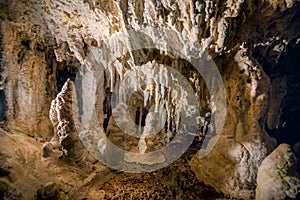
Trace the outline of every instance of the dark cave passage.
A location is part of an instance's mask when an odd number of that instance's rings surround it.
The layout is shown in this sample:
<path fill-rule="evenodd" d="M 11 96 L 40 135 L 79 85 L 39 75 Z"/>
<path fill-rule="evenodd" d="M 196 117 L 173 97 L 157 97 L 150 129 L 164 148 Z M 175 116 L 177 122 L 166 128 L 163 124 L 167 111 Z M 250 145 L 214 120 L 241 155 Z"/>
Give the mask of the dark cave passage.
<path fill-rule="evenodd" d="M 3 71 L 5 70 L 4 67 L 5 67 L 4 60 L 3 47 L 2 30 L 2 18 L 0 18 L 0 75 L 0 83 L 1 85 L 3 81 L 4 82 L 5 77 L 2 77 Z M 6 100 L 5 95 L 4 88 L 0 88 L 0 121 L 4 120 L 6 119 L 5 114 L 5 113 L 7 110 Z M 4 87 L 2 86 L 0 85 L 0 87 Z"/>
<path fill-rule="evenodd" d="M 279 112 L 280 116 L 278 126 L 273 129 L 271 129 L 266 126 L 266 129 L 270 136 L 275 137 L 279 143 L 287 143 L 293 145 L 300 140 L 300 124 L 299 122 L 300 116 L 300 59 L 299 55 L 300 49 L 300 42 L 295 40 L 286 47 L 286 51 L 281 54 L 277 65 L 272 69 L 268 68 L 269 65 L 271 65 L 271 61 L 265 59 L 255 54 L 254 55 L 257 59 L 262 61 L 265 71 L 271 80 L 279 76 L 283 78 L 286 84 L 286 94 L 283 99 L 281 103 Z"/>
<path fill-rule="evenodd" d="M 266 129 L 270 136 L 275 137 L 279 143 L 287 143 L 293 145 L 299 141 L 300 141 L 300 124 L 297 120 L 300 119 L 300 59 L 299 53 L 300 51 L 300 38 L 296 38 L 287 43 L 284 41 L 273 41 L 270 46 L 260 47 L 254 49 L 253 54 L 254 58 L 258 60 L 261 64 L 265 72 L 270 78 L 271 81 L 278 78 L 283 79 L 285 83 L 285 95 L 281 103 L 278 115 L 280 115 L 279 122 L 275 128 L 271 129 L 266 125 Z M 286 26 L 293 26 L 293 31 L 298 34 L 300 30 L 300 12 L 295 12 Z M 299 11 L 300 3 L 297 2 L 295 6 Z M 288 39 L 290 35 L 283 36 Z M 284 34 L 279 32 L 278 34 Z"/>
<path fill-rule="evenodd" d="M 5 113 L 7 109 L 5 98 L 5 95 L 3 90 L 0 90 L 0 121 L 5 120 L 6 120 Z"/>
<path fill-rule="evenodd" d="M 67 80 L 69 78 L 74 82 L 76 78 L 77 70 L 77 68 L 76 67 L 72 67 L 68 68 L 69 67 L 64 67 L 62 68 L 57 70 L 56 75 L 57 87 L 57 91 L 61 91 L 62 88 L 64 84 Z M 64 65 L 63 63 L 62 65 Z"/>

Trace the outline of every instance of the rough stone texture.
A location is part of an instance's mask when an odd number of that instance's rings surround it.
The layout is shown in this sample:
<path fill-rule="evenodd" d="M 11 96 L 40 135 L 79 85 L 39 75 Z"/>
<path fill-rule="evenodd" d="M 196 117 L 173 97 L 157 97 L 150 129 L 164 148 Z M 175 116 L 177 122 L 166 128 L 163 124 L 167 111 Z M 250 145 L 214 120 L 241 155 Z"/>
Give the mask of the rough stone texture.
<path fill-rule="evenodd" d="M 25 135 L 11 134 L 0 129 L 0 150 L 1 154 L 0 161 L 0 195 L 1 199 L 16 199 L 20 200 L 35 199 L 89 199 L 93 200 L 108 199 L 181 199 L 196 199 L 200 196 L 204 196 L 211 199 L 222 198 L 222 194 L 217 194 L 213 189 L 198 182 L 189 168 L 187 161 L 193 155 L 191 154 L 184 159 L 180 159 L 175 163 L 168 167 L 152 173 L 137 174 L 117 173 L 104 166 L 99 163 L 86 165 L 71 165 L 63 159 L 59 159 L 59 154 L 54 152 L 53 157 L 41 158 L 40 153 L 42 147 L 42 143 Z"/>
<path fill-rule="evenodd" d="M 51 155 L 52 148 L 62 147 L 63 154 L 68 158 L 73 161 L 78 162 L 96 162 L 96 159 L 91 156 L 87 151 L 81 141 L 78 134 L 75 123 L 78 115 L 78 111 L 76 108 L 77 103 L 76 99 L 76 94 L 74 84 L 69 78 L 64 85 L 61 92 L 57 95 L 56 99 L 52 101 L 51 107 L 49 112 L 49 116 L 52 123 L 55 129 L 53 137 L 50 142 L 45 143 L 43 147 L 43 157 L 47 157 Z M 60 145 L 56 144 L 59 143 Z"/>
<path fill-rule="evenodd" d="M 51 54 L 49 50 L 51 37 L 45 32 L 43 17 L 36 12 L 34 8 L 29 6 L 24 10 L 24 4 L 19 4 L 17 1 L 13 2 L 6 2 L 1 2 L 1 24 L 2 46 L 5 53 L 3 61 L 1 78 L 5 85 L 3 85 L 7 106 L 6 116 L 9 122 L 8 125 L 11 131 L 19 132 L 38 137 L 48 137 L 52 131 L 51 124 L 47 115 L 50 103 L 48 97 L 55 93 L 55 87 L 53 83 L 55 75 L 55 66 L 49 68 L 50 60 L 46 58 Z M 23 10 L 23 12 L 18 11 Z"/>
<path fill-rule="evenodd" d="M 110 44 L 107 40 L 118 31 L 125 33 L 130 29 L 137 30 L 147 27 L 145 34 L 159 49 L 167 42 L 164 31 L 156 31 L 160 28 L 168 28 L 173 30 L 171 37 L 179 50 L 186 51 L 187 46 L 195 47 L 199 44 L 201 52 L 207 51 L 216 63 L 224 80 L 228 104 L 225 126 L 215 147 L 206 157 L 200 159 L 201 151 L 191 160 L 190 164 L 198 179 L 206 184 L 213 186 L 216 190 L 235 197 L 254 198 L 257 170 L 263 160 L 275 146 L 275 141 L 269 137 L 265 130 L 265 125 L 272 129 L 277 127 L 279 114 L 281 109 L 280 101 L 285 98 L 285 89 L 280 89 L 278 85 L 284 87 L 285 80 L 266 76 L 265 72 L 274 70 L 289 43 L 295 43 L 300 36 L 299 29 L 299 2 L 294 0 L 245 1 L 241 0 L 170 1 L 166 0 L 161 1 L 125 0 L 116 1 L 46 0 L 42 1 L 32 0 L 14 0 L 10 1 L 0 1 L 1 34 L 4 56 L 4 61 L 1 66 L 1 97 L 6 99 L 0 103 L 6 104 L 6 128 L 12 133 L 22 133 L 42 140 L 49 139 L 54 133 L 47 115 L 52 102 L 62 85 L 77 67 L 93 71 L 95 66 L 105 67 L 106 82 L 102 81 L 96 91 L 89 91 L 88 103 L 99 106 L 96 115 L 101 125 L 106 115 L 103 111 L 104 90 L 111 90 L 114 83 L 114 77 L 123 73 L 117 73 L 116 67 L 106 66 L 106 58 L 99 58 L 99 47 L 116 53 L 130 49 L 132 45 L 125 43 Z M 12 157 L 11 163 L 15 159 L 30 163 L 31 167 L 30 172 L 38 174 L 38 166 L 46 164 L 31 158 L 40 154 L 41 144 L 36 141 L 31 149 L 25 145 L 34 141 L 26 137 L 21 143 L 13 141 L 22 140 L 23 136 L 10 135 L 4 134 L 3 146 L 20 145 L 20 157 Z M 26 199 L 32 198 L 33 187 L 48 188 L 47 183 L 58 181 L 36 176 L 31 186 L 22 185 L 26 178 L 1 184 L 1 188 L 9 188 L 5 194 L 22 196 Z M 138 63 L 143 63 L 144 58 L 155 60 L 160 58 L 139 51 L 120 58 L 125 71 Z M 72 173 L 65 164 L 60 163 L 54 175 L 64 174 L 69 179 L 83 180 Z M 48 143 L 43 153 L 47 158 L 56 144 Z M 175 67 L 182 73 L 186 68 L 184 63 L 177 59 Z M 20 169 L 20 163 L 16 163 L 17 176 L 21 178 L 27 169 Z M 254 59 L 254 53 L 256 58 L 266 57 L 267 61 L 263 66 Z M 91 76 L 86 76 L 87 87 L 96 79 Z M 58 182 L 62 182 L 71 187 L 81 187 L 72 182 L 71 186 L 59 177 Z M 76 197 L 83 197 L 78 190 L 71 192 Z M 55 128 L 60 121 L 53 118 L 52 122 Z M 103 196 L 103 191 L 99 193 L 93 190 L 92 194 Z M 76 167 L 70 166 L 71 170 L 79 171 Z M 167 55 L 176 60 L 176 55 Z M 59 74 L 65 70 L 67 71 L 66 75 Z M 38 195 L 44 195 L 42 188 Z M 70 190 L 63 189 L 66 195 Z M 205 96 L 200 102 L 206 102 Z M 90 120 L 90 116 L 86 116 L 86 120 Z M 123 195 L 115 194 L 116 198 Z M 112 198 L 114 194 L 107 195 Z M 14 151 L 9 156 L 15 155 Z M 49 176 L 50 172 L 43 176 Z"/>
<path fill-rule="evenodd" d="M 256 199 L 259 200 L 272 200 L 270 199 L 277 200 L 285 199 L 288 197 L 292 198 L 296 198 L 297 196 L 300 185 L 300 180 L 298 175 L 295 170 L 296 163 L 297 161 L 295 156 L 292 151 L 291 147 L 287 144 L 280 144 L 272 153 L 265 158 L 258 169 L 257 180 Z"/>
<path fill-rule="evenodd" d="M 227 117 L 223 131 L 217 143 L 210 153 L 206 157 L 201 158 L 201 153 L 205 150 L 200 150 L 196 156 L 190 162 L 192 169 L 196 174 L 198 178 L 208 184 L 212 185 L 218 190 L 236 197 L 246 198 L 250 198 L 254 196 L 254 192 L 257 169 L 263 160 L 275 145 L 276 141 L 270 138 L 264 129 L 269 98 L 270 85 L 268 77 L 264 74 L 260 66 L 249 58 L 243 51 L 239 51 L 235 56 L 235 60 L 240 68 L 240 72 L 232 72 L 229 65 L 227 68 L 231 73 L 226 75 L 229 81 L 225 82 L 227 90 L 227 98 L 230 103 L 227 108 Z"/>

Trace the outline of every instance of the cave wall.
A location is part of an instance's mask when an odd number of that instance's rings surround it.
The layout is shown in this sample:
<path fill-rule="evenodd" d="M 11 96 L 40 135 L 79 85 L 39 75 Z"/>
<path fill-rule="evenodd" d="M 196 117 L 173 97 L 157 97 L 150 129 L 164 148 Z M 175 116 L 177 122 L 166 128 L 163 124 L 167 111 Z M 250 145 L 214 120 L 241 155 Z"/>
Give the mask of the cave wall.
<path fill-rule="evenodd" d="M 223 78 L 227 100 L 227 114 L 224 127 L 216 146 L 205 158 L 200 157 L 202 150 L 191 160 L 190 165 L 199 180 L 214 187 L 218 191 L 237 197 L 245 198 L 254 194 L 257 170 L 263 159 L 276 147 L 276 141 L 267 134 L 265 126 L 270 134 L 280 123 L 279 114 L 284 108 L 281 103 L 289 93 L 283 89 L 290 83 L 283 77 L 274 75 L 273 69 L 282 64 L 279 56 L 285 52 L 279 49 L 295 42 L 299 37 L 299 2 L 287 0 L 269 1 L 210 1 L 130 1 L 78 1 L 36 1 L 19 1 L 1 2 L 1 28 L 2 48 L 4 61 L 1 66 L 1 100 L 5 113 L 7 130 L 26 134 L 43 140 L 51 137 L 53 130 L 48 115 L 51 101 L 60 90 L 64 81 L 74 75 L 71 71 L 81 67 L 91 71 L 96 65 L 105 66 L 106 58 L 97 58 L 97 47 L 109 48 L 113 52 L 119 52 L 121 47 L 127 50 L 132 47 L 125 43 L 110 44 L 106 42 L 117 31 L 125 33 L 129 30 L 139 30 L 147 27 L 145 34 L 155 43 L 164 40 L 164 32 L 157 32 L 157 26 L 174 30 L 174 39 L 182 50 L 187 46 L 197 47 L 202 52 L 208 52 L 217 65 Z M 100 100 L 95 93 L 90 96 L 90 102 L 100 105 L 104 98 L 104 88 L 99 88 Z M 138 55 L 130 54 L 124 61 L 125 65 L 139 62 Z M 102 106 L 98 114 L 99 121 L 103 121 Z M 197 46 L 192 43 L 201 44 Z M 113 79 L 108 75 L 108 79 Z"/>
<path fill-rule="evenodd" d="M 2 75 L 4 84 L 5 106 L 7 107 L 6 116 L 8 122 L 7 125 L 10 130 L 36 137 L 46 138 L 52 135 L 53 130 L 50 122 L 48 118 L 48 112 L 50 103 L 49 98 L 56 93 L 55 82 L 55 75 L 56 67 L 52 64 L 53 58 L 50 48 L 52 48 L 51 37 L 44 32 L 43 25 L 42 16 L 35 12 L 33 8 L 28 7 L 28 11 L 21 8 L 27 4 L 18 4 L 18 2 L 11 2 L 9 5 L 4 3 L 4 6 L 1 8 L 2 18 L 1 24 L 2 46 L 4 53 L 4 61 L 1 66 L 3 71 Z M 25 12 L 18 12 L 22 10 Z"/>

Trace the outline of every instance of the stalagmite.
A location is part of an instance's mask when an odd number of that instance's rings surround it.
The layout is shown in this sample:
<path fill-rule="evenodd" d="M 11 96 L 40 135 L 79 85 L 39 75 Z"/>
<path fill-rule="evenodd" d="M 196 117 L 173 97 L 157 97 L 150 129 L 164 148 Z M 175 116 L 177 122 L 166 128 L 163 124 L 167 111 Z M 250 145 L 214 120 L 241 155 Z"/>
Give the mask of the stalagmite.
<path fill-rule="evenodd" d="M 58 129 L 55 132 L 59 140 L 60 145 L 62 146 L 63 154 L 65 156 L 71 161 L 76 162 L 92 162 L 93 164 L 97 160 L 91 156 L 85 148 L 80 140 L 75 126 L 76 118 L 78 114 L 74 106 L 76 103 L 76 97 L 74 84 L 69 78 L 64 85 L 61 92 L 57 95 L 56 99 L 52 101 L 52 105 L 49 112 L 51 117 L 51 120 L 55 129 Z M 43 147 L 44 152 L 48 150 L 47 147 L 49 147 L 49 143 L 46 143 Z M 55 142 L 49 141 L 53 146 L 53 148 L 58 146 Z"/>

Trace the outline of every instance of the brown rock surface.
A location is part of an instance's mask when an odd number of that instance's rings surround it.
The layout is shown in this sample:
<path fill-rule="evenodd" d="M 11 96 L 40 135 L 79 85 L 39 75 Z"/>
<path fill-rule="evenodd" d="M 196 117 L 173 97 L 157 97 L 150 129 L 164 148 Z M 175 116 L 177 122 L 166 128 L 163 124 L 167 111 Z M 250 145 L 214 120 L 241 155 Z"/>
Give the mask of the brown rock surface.
<path fill-rule="evenodd" d="M 130 174 L 112 171 L 99 163 L 86 165 L 72 165 L 64 160 L 60 159 L 57 153 L 53 157 L 43 158 L 39 155 L 43 144 L 25 135 L 19 135 L 13 134 L 0 130 L 0 149 L 1 155 L 0 164 L 0 194 L 2 199 L 43 199 L 47 198 L 54 199 L 93 199 L 97 200 L 102 199 L 174 199 L 178 198 L 187 199 L 196 199 L 202 196 L 213 199 L 221 196 L 212 189 L 198 182 L 188 167 L 187 162 L 191 155 L 188 156 L 184 159 L 180 159 L 170 166 L 152 173 L 136 174 Z"/>
<path fill-rule="evenodd" d="M 276 142 L 268 136 L 263 126 L 265 123 L 269 97 L 270 84 L 268 78 L 263 72 L 260 66 L 253 61 L 246 55 L 242 56 L 242 51 L 239 51 L 235 57 L 236 65 L 240 66 L 240 71 L 235 72 L 232 68 L 228 79 L 231 81 L 225 82 L 227 89 L 227 97 L 230 103 L 227 108 L 227 117 L 223 131 L 217 143 L 208 155 L 203 158 L 201 156 L 202 150 L 191 160 L 190 164 L 193 170 L 199 179 L 211 185 L 223 192 L 231 194 L 233 196 L 244 198 L 253 197 L 257 170 L 263 160 L 273 148 Z M 248 66 L 244 70 L 242 66 Z"/>

